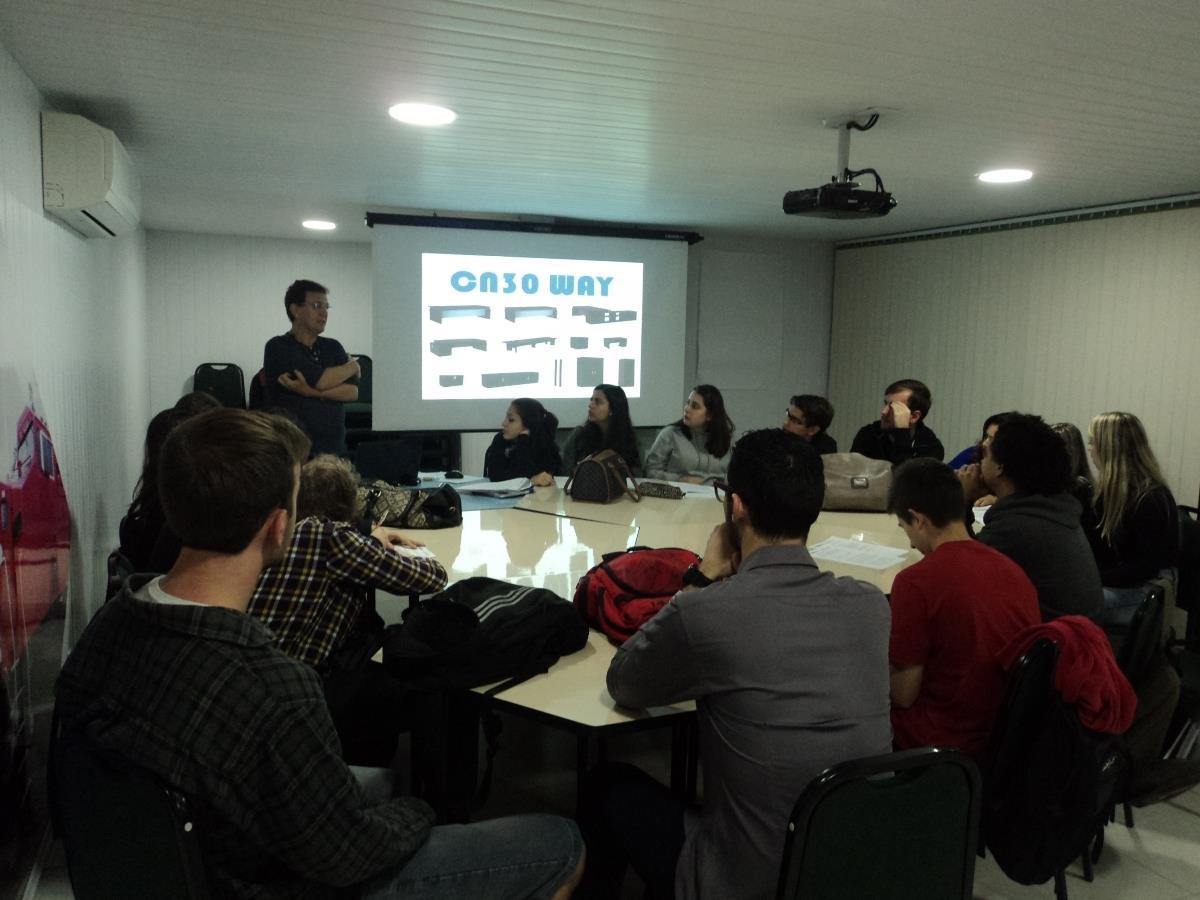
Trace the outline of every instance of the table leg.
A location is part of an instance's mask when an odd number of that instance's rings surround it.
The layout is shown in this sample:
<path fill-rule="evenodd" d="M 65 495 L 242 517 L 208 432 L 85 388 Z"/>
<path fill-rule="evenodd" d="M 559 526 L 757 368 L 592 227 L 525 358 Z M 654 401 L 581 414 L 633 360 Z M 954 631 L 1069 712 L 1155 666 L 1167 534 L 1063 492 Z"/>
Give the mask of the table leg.
<path fill-rule="evenodd" d="M 589 763 L 589 749 L 590 731 L 578 731 L 577 735 L 576 786 L 576 818 L 582 814 L 582 804 Z"/>

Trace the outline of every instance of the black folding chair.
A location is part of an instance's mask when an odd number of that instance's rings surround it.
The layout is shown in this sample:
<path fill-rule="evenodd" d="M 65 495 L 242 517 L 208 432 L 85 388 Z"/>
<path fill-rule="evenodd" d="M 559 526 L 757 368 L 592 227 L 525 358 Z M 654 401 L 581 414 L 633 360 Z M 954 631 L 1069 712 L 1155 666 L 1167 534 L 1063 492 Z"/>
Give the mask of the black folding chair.
<path fill-rule="evenodd" d="M 896 898 L 920 897 L 929 900 L 972 897 L 981 797 L 980 775 L 974 761 L 957 750 L 922 748 L 841 763 L 820 774 L 802 793 L 789 820 L 777 897 L 814 899 L 851 897 Z"/>
<path fill-rule="evenodd" d="M 205 363 L 198 366 L 194 372 L 193 389 L 211 394 L 226 408 L 246 409 L 246 397 L 243 373 L 238 365 L 231 363 Z"/>

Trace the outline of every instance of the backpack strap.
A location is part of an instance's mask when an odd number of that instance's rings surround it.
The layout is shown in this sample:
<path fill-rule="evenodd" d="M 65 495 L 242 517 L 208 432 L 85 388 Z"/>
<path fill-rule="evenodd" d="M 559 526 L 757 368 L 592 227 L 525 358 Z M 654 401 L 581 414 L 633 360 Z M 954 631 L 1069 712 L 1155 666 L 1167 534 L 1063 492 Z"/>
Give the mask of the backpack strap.
<path fill-rule="evenodd" d="M 484 772 L 482 776 L 475 796 L 474 805 L 476 809 L 481 808 L 489 798 L 494 768 L 494 760 L 500 748 L 500 737 L 503 727 L 502 722 L 490 704 L 481 717 L 480 722 L 486 743 Z M 520 673 L 484 691 L 483 695 L 490 698 L 549 670 L 550 664 L 545 661 L 534 661 Z"/>

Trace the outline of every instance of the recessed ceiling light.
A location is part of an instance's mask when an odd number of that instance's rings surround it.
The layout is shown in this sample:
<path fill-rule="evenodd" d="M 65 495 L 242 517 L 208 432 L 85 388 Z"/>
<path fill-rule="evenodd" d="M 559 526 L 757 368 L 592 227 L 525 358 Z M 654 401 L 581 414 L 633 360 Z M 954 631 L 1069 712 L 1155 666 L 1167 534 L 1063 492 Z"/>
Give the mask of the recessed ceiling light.
<path fill-rule="evenodd" d="M 399 121 L 409 124 L 423 126 L 433 126 L 444 125 L 454 122 L 458 116 L 455 112 L 445 107 L 421 103 L 398 103 L 389 108 L 389 115 Z"/>
<path fill-rule="evenodd" d="M 332 221 L 316 219 L 302 220 L 302 226 L 307 229 L 319 231 L 331 231 L 336 229 L 337 225 Z"/>
<path fill-rule="evenodd" d="M 1033 172 L 1027 169 L 1013 168 L 1006 168 L 986 171 L 978 174 L 978 178 L 981 182 L 998 184 L 1015 183 L 1030 180 L 1033 176 Z"/>

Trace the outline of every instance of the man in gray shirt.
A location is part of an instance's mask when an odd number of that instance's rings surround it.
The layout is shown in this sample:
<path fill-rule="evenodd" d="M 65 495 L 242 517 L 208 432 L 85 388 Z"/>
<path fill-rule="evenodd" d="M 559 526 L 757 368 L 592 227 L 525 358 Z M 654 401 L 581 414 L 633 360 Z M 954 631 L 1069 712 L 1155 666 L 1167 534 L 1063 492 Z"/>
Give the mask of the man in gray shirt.
<path fill-rule="evenodd" d="M 595 879 L 611 876 L 629 862 L 647 882 L 650 895 L 675 897 L 752 898 L 774 896 L 788 818 L 796 799 L 811 779 L 833 763 L 890 751 L 888 642 L 891 616 L 885 596 L 874 586 L 819 571 L 804 545 L 824 495 L 823 467 L 816 449 L 793 434 L 773 428 L 746 434 L 733 449 L 724 496 L 726 522 L 712 533 L 701 564 L 687 572 L 684 589 L 618 651 L 608 671 L 608 689 L 619 705 L 636 708 L 696 700 L 705 792 L 703 810 L 695 817 L 663 786 L 632 767 L 615 765 L 598 773 L 589 800 L 588 846 Z"/>

